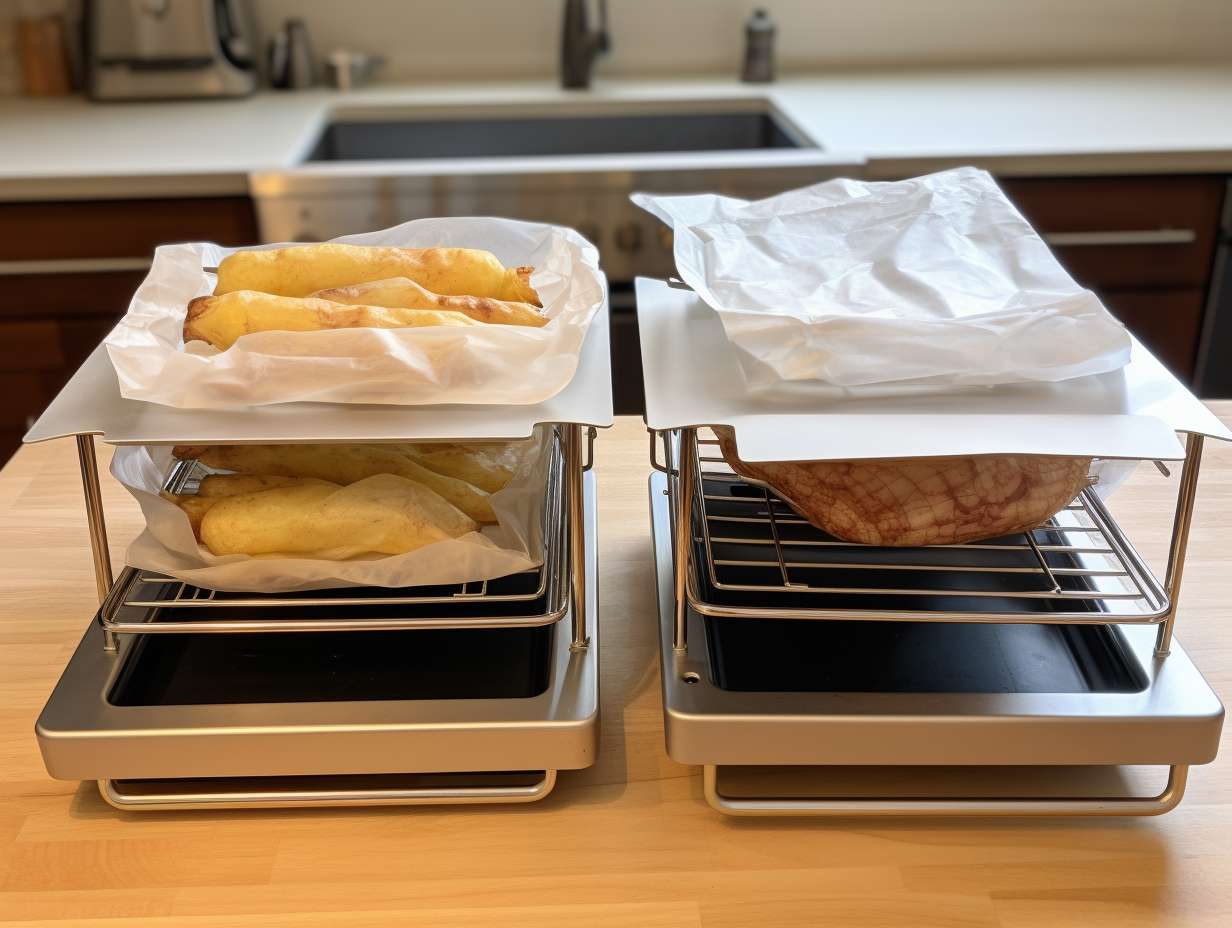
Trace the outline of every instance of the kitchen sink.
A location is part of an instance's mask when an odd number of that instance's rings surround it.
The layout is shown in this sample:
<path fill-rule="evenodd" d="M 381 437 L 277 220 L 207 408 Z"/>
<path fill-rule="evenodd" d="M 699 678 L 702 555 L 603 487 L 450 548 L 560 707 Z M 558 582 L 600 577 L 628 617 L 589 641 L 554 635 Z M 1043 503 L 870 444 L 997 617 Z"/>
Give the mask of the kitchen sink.
<path fill-rule="evenodd" d="M 813 148 L 817 147 L 770 111 L 733 112 L 507 116 L 485 118 L 423 119 L 340 119 L 327 124 L 307 158 L 314 162 L 454 158 L 553 156 Z"/>

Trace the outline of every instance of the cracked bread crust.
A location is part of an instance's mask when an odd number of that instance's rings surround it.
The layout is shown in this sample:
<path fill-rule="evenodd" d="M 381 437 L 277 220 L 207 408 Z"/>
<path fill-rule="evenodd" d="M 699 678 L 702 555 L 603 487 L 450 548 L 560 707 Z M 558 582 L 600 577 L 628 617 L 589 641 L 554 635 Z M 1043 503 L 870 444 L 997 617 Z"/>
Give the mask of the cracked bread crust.
<path fill-rule="evenodd" d="M 770 486 L 796 512 L 818 528 L 839 539 L 869 545 L 897 547 L 954 544 L 996 537 L 1037 527 L 1067 505 L 1090 483 L 1091 458 L 1020 454 L 835 461 L 748 463 L 738 458 L 733 430 L 725 427 L 714 428 L 724 457 L 737 474 Z"/>

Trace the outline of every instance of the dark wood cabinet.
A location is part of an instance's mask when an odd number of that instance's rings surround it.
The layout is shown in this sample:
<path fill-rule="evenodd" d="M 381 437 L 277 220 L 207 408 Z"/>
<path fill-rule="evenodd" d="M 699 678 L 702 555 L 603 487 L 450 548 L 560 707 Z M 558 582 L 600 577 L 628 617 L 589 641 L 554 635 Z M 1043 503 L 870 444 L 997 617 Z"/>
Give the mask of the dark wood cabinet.
<path fill-rule="evenodd" d="M 1203 310 L 1216 248 L 1225 181 L 1220 176 L 1165 176 L 1001 179 L 1004 190 L 1052 247 L 1057 256 L 1079 283 L 1096 291 L 1107 306 L 1184 382 L 1192 381 Z"/>
<path fill-rule="evenodd" d="M 39 413 L 124 312 L 136 287 L 143 280 L 155 247 L 169 242 L 208 240 L 230 245 L 253 243 L 258 235 L 252 201 L 244 197 L 166 199 L 138 200 L 0 203 L 0 463 L 16 448 L 29 421 Z"/>

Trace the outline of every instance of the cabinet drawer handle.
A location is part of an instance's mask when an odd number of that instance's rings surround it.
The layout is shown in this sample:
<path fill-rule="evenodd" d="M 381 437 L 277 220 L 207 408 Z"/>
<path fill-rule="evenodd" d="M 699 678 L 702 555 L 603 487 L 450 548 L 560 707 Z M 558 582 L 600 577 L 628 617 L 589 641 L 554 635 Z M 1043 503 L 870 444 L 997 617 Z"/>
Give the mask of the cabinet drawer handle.
<path fill-rule="evenodd" d="M 13 261 L 0 261 L 0 276 L 35 275 L 60 275 L 104 272 L 147 271 L 152 263 L 152 258 L 119 257 L 110 258 L 51 259 L 45 260 Z"/>
<path fill-rule="evenodd" d="M 1197 240 L 1196 232 L 1191 229 L 1154 229 L 1152 230 L 1123 230 L 1045 233 L 1042 237 L 1049 246 L 1077 247 L 1149 245 L 1168 245 L 1191 244 Z"/>

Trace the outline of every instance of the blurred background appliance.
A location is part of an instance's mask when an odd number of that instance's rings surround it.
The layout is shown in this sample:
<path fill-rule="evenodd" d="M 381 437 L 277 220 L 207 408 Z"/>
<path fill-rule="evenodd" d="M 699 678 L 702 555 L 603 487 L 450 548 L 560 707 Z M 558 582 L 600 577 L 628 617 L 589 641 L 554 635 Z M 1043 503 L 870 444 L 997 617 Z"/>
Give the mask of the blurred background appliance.
<path fill-rule="evenodd" d="M 94 99 L 105 100 L 244 96 L 256 90 L 257 76 L 253 60 L 250 9 L 242 0 L 90 0 L 86 7 L 85 36 L 89 92 Z"/>

